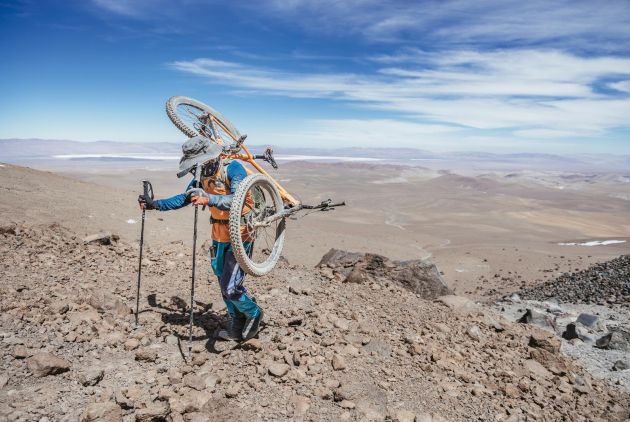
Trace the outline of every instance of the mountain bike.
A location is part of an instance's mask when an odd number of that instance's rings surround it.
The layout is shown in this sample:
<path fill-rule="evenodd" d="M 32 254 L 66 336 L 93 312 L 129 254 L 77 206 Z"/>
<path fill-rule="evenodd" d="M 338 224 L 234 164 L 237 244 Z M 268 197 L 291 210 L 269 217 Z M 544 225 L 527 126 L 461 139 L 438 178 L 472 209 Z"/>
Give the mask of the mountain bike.
<path fill-rule="evenodd" d="M 259 276 L 267 274 L 274 268 L 280 257 L 284 244 L 287 218 L 303 210 L 329 211 L 340 206 L 345 206 L 345 202 L 336 203 L 329 199 L 317 205 L 307 205 L 298 200 L 277 182 L 256 160 L 261 160 L 278 169 L 271 147 L 267 147 L 262 154 L 254 155 L 245 147 L 244 142 L 247 136 L 243 134 L 226 118 L 213 108 L 197 100 L 181 96 L 173 96 L 166 103 L 166 112 L 173 124 L 188 137 L 202 135 L 223 146 L 222 157 L 226 160 L 239 160 L 247 164 L 246 168 L 248 175 L 238 186 L 232 201 L 228 222 L 231 242 L 235 257 L 243 270 L 250 275 Z"/>

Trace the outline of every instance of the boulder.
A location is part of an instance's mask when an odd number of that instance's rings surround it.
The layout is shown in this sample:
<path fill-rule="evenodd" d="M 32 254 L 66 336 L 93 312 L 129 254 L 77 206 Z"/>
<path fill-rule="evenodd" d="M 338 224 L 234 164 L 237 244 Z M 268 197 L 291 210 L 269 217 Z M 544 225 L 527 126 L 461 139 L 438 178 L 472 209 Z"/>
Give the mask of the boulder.
<path fill-rule="evenodd" d="M 615 371 L 621 371 L 626 370 L 630 368 L 630 364 L 628 362 L 620 360 L 617 360 L 613 365 L 612 370 Z"/>
<path fill-rule="evenodd" d="M 274 363 L 269 366 L 268 371 L 273 376 L 281 378 L 287 374 L 290 368 L 288 365 L 279 363 Z"/>
<path fill-rule="evenodd" d="M 630 352 L 630 332 L 629 332 L 619 328 L 613 330 L 604 336 L 600 338 L 596 341 L 596 347 L 604 349 L 620 350 Z"/>
<path fill-rule="evenodd" d="M 204 381 L 201 377 L 191 373 L 184 375 L 183 381 L 184 385 L 185 385 L 189 387 L 198 391 L 203 391 L 206 387 L 206 385 Z"/>
<path fill-rule="evenodd" d="M 565 331 L 562 333 L 562 337 L 566 340 L 578 339 L 579 337 L 578 332 L 577 334 L 576 324 L 574 323 L 569 323 L 566 327 Z"/>
<path fill-rule="evenodd" d="M 406 410 L 401 410 L 403 409 L 399 410 L 396 410 L 393 415 L 392 420 L 394 422 L 413 422 L 416 420 L 416 416 L 413 412 Z"/>
<path fill-rule="evenodd" d="M 333 369 L 337 371 L 346 369 L 347 365 L 344 358 L 341 355 L 335 354 L 332 359 L 332 365 Z"/>
<path fill-rule="evenodd" d="M 542 330 L 537 330 L 531 334 L 529 340 L 528 344 L 530 347 L 543 349 L 551 353 L 555 354 L 559 353 L 561 345 L 561 341 L 552 333 L 547 332 Z"/>
<path fill-rule="evenodd" d="M 476 303 L 469 299 L 461 296 L 453 295 L 445 295 L 437 298 L 436 301 L 441 303 L 445 305 L 455 312 L 462 314 L 470 314 L 478 312 L 481 308 Z"/>
<path fill-rule="evenodd" d="M 472 339 L 476 341 L 481 341 L 482 337 L 481 331 L 478 325 L 472 325 L 467 331 L 467 335 Z"/>
<path fill-rule="evenodd" d="M 68 371 L 70 368 L 70 363 L 63 359 L 49 353 L 37 353 L 27 360 L 27 368 L 37 377 L 41 377 L 59 374 Z"/>
<path fill-rule="evenodd" d="M 562 338 L 567 339 L 565 340 L 579 339 L 584 342 L 589 343 L 594 343 L 594 338 L 589 334 L 587 329 L 582 326 L 575 323 L 569 323 L 566 327 L 562 334 Z"/>
<path fill-rule="evenodd" d="M 433 299 L 451 292 L 443 281 L 437 268 L 434 264 L 421 260 L 393 261 L 381 255 L 356 253 L 348 252 L 335 249 L 331 249 L 322 259 L 317 266 L 321 268 L 331 268 L 333 272 L 343 275 L 343 282 L 360 284 L 371 283 L 381 283 L 390 282 L 407 289 L 426 299 Z"/>
<path fill-rule="evenodd" d="M 104 375 L 104 370 L 95 368 L 79 373 L 78 378 L 79 382 L 84 386 L 93 386 L 99 383 L 103 379 Z"/>
<path fill-rule="evenodd" d="M 580 313 L 576 321 L 578 323 L 591 328 L 595 326 L 598 320 L 598 317 L 594 315 L 585 313 Z"/>
<path fill-rule="evenodd" d="M 136 410 L 135 415 L 135 420 L 138 422 L 147 422 L 162 421 L 166 421 L 170 413 L 170 405 L 166 402 L 157 401 L 150 404 L 146 407 L 141 409 Z"/>
<path fill-rule="evenodd" d="M 550 315 L 540 311 L 533 309 L 526 309 L 526 311 L 517 321 L 518 323 L 535 325 L 543 328 L 555 330 L 555 324 L 554 317 Z"/>
<path fill-rule="evenodd" d="M 30 355 L 28 350 L 25 346 L 21 345 L 17 345 L 13 350 L 13 357 L 16 359 L 24 359 L 28 357 Z"/>
<path fill-rule="evenodd" d="M 335 269 L 347 276 L 352 270 L 354 266 L 361 258 L 365 254 L 349 252 L 332 248 L 323 256 L 317 266 L 321 268 L 327 266 Z"/>
<path fill-rule="evenodd" d="M 93 403 L 87 406 L 80 418 L 80 422 L 119 422 L 123 420 L 122 415 L 122 409 L 115 402 L 106 402 L 102 403 Z"/>
<path fill-rule="evenodd" d="M 533 375 L 545 379 L 551 379 L 553 376 L 551 372 L 547 370 L 544 366 L 537 361 L 532 359 L 527 359 L 524 363 L 524 367 Z"/>
<path fill-rule="evenodd" d="M 138 350 L 135 355 L 135 360 L 139 361 L 154 362 L 157 360 L 158 355 L 156 350 L 148 348 L 144 348 Z"/>
<path fill-rule="evenodd" d="M 82 239 L 85 244 L 93 244 L 110 245 L 114 242 L 116 242 L 119 240 L 119 236 L 108 232 L 100 232 L 95 234 L 89 235 Z"/>
<path fill-rule="evenodd" d="M 262 350 L 262 343 L 259 339 L 253 338 L 242 343 L 241 346 L 244 350 L 247 350 L 258 351 Z"/>
<path fill-rule="evenodd" d="M 530 357 L 538 362 L 555 375 L 563 376 L 569 372 L 569 369 L 567 365 L 565 360 L 563 360 L 561 356 L 551 353 L 546 350 L 538 348 L 531 348 L 530 351 Z"/>

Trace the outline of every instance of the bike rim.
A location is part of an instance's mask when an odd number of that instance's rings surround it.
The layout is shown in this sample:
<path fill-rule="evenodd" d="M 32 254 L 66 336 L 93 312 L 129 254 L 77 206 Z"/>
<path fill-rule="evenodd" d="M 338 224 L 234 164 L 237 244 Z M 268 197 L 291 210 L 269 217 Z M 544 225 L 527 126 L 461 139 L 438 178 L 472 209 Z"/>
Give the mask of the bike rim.
<path fill-rule="evenodd" d="M 256 206 L 244 217 L 243 226 L 244 224 L 246 234 L 245 239 L 251 243 L 248 249 L 248 257 L 254 266 L 263 266 L 272 261 L 277 260 L 278 248 L 278 238 L 283 235 L 285 226 L 284 219 L 279 219 L 264 226 L 260 226 L 256 227 L 255 224 L 260 222 L 269 217 L 282 211 L 282 202 L 278 201 L 277 194 L 265 183 L 258 182 L 252 185 L 248 192 L 248 197 L 254 197 L 254 189 L 260 189 L 264 198 L 261 204 Z M 247 200 L 243 206 L 247 208 Z"/>

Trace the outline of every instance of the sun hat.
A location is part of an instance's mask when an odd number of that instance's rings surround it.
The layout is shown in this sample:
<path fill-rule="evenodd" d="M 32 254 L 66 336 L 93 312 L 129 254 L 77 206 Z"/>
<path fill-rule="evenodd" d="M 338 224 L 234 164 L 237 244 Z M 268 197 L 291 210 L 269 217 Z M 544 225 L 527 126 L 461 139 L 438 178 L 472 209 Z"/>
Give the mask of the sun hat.
<path fill-rule="evenodd" d="M 210 160 L 216 159 L 222 153 L 223 149 L 220 145 L 203 136 L 199 135 L 191 138 L 182 144 L 182 151 L 183 155 L 180 161 L 179 167 L 181 171 L 189 170 L 198 164 L 202 164 Z"/>

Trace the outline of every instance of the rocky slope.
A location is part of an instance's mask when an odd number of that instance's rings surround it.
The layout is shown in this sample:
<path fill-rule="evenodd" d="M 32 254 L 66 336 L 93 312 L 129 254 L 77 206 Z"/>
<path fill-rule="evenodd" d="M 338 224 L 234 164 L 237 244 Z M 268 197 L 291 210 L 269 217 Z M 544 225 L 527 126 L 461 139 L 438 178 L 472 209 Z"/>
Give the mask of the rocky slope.
<path fill-rule="evenodd" d="M 356 277 L 357 282 L 344 282 L 329 271 L 297 267 L 284 263 L 270 275 L 247 282 L 266 311 L 266 325 L 258 338 L 240 345 L 214 341 L 214 333 L 225 321 L 224 307 L 206 261 L 202 261 L 195 306 L 195 325 L 192 357 L 187 357 L 187 337 L 190 251 L 176 243 L 146 251 L 139 329 L 135 329 L 130 306 L 134 306 L 137 248 L 122 241 L 86 243 L 62 226 L 10 226 L 0 229 L 1 313 L 0 420 L 169 420 L 173 421 L 230 420 L 393 420 L 397 421 L 530 420 L 623 420 L 629 417 L 630 396 L 592 377 L 559 354 L 559 341 L 537 327 L 512 323 L 463 298 L 449 295 L 430 301 L 383 276 Z"/>
<path fill-rule="evenodd" d="M 518 294 L 525 299 L 540 300 L 545 300 L 552 298 L 565 303 L 582 303 L 603 305 L 607 304 L 614 305 L 630 306 L 630 255 L 624 255 L 612 260 L 596 264 L 584 270 L 563 274 L 556 279 L 523 290 Z"/>

